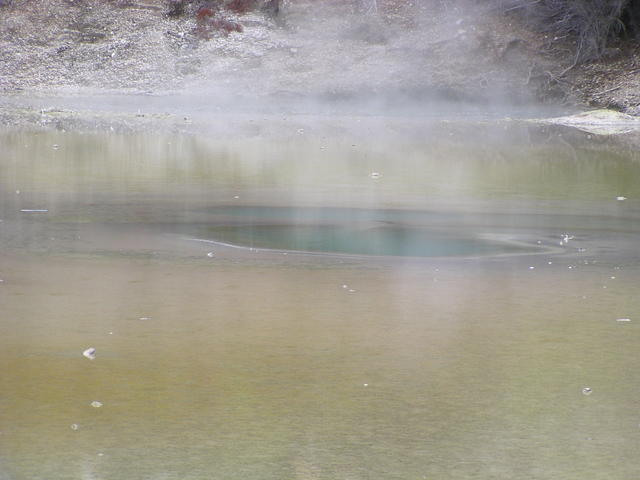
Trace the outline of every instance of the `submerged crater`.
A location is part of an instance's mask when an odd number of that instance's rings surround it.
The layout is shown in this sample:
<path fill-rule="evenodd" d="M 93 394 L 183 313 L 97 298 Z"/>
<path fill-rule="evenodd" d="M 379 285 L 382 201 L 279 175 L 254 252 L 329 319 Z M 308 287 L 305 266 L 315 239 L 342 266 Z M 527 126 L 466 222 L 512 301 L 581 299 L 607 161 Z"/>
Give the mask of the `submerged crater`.
<path fill-rule="evenodd" d="M 442 213 L 412 211 L 342 208 L 257 207 L 221 207 L 211 210 L 214 214 L 223 216 L 219 223 L 206 229 L 205 235 L 211 241 L 233 247 L 315 253 L 382 256 L 423 257 L 491 255 L 524 253 L 536 251 L 537 247 L 506 240 L 504 235 L 492 235 L 462 223 L 447 226 L 431 225 L 444 217 Z"/>

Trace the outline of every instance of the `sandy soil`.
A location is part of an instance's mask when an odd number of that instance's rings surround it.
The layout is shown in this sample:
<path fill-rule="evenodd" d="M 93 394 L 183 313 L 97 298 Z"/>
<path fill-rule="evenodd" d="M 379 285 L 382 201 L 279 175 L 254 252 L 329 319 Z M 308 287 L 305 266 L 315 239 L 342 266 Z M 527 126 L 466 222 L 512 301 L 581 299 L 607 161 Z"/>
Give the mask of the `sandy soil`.
<path fill-rule="evenodd" d="M 0 10 L 0 93 L 6 95 L 56 95 L 106 93 L 194 94 L 206 97 L 250 99 L 256 97 L 281 99 L 302 98 L 316 102 L 354 100 L 371 103 L 378 110 L 441 99 L 478 103 L 528 104 L 539 102 L 577 106 L 613 107 L 634 115 L 640 112 L 638 49 L 627 46 L 613 47 L 610 59 L 571 68 L 571 45 L 527 30 L 514 21 L 460 0 L 449 2 L 421 2 L 415 6 L 383 7 L 375 14 L 365 15 L 342 2 L 322 4 L 305 1 L 286 3 L 280 15 L 274 19 L 260 12 L 237 15 L 225 12 L 225 19 L 243 24 L 243 31 L 227 33 L 214 30 L 202 36 L 193 10 L 179 17 L 168 17 L 166 0 L 127 1 L 67 0 L 26 0 L 22 2 L 3 1 Z M 224 108 L 229 109 L 234 105 L 227 101 Z"/>

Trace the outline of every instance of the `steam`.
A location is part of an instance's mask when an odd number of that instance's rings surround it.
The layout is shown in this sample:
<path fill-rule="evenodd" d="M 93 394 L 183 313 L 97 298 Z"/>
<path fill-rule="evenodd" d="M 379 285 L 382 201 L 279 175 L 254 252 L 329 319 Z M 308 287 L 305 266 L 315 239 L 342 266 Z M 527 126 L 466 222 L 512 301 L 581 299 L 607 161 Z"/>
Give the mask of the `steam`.
<path fill-rule="evenodd" d="M 403 2 L 360 0 L 356 2 L 288 2 L 283 10 L 279 26 L 269 30 L 268 37 L 260 36 L 252 26 L 252 17 L 245 17 L 247 25 L 243 34 L 200 44 L 198 53 L 202 59 L 211 55 L 211 62 L 201 61 L 201 73 L 190 78 L 189 90 L 201 90 L 225 98 L 225 91 L 233 94 L 235 101 L 259 101 L 272 104 L 275 111 L 291 109 L 305 112 L 336 113 L 339 109 L 370 113 L 398 113 L 427 111 L 429 105 L 448 103 L 482 104 L 532 101 L 523 81 L 514 82 L 508 66 L 498 57 L 507 46 L 486 40 L 485 28 L 478 25 L 486 20 L 487 8 L 462 0 L 447 2 L 425 0 L 421 2 Z M 237 57 L 223 62 L 213 60 L 221 51 L 228 53 L 237 52 Z"/>

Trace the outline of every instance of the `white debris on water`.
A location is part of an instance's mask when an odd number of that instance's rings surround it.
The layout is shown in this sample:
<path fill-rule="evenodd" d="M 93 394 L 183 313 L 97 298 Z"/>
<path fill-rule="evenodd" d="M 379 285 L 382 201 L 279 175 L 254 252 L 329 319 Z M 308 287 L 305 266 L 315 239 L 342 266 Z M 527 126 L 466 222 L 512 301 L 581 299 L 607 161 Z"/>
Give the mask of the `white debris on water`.
<path fill-rule="evenodd" d="M 587 396 L 591 394 L 592 392 L 592 388 L 588 387 L 584 387 L 582 390 L 583 395 L 587 395 Z"/>
<path fill-rule="evenodd" d="M 379 179 L 381 176 L 382 175 L 378 172 L 374 172 L 376 171 L 370 173 L 370 178 L 375 179 Z"/>
<path fill-rule="evenodd" d="M 79 429 L 79 425 L 74 423 L 75 424 L 71 424 L 70 428 L 75 431 Z"/>
<path fill-rule="evenodd" d="M 83 351 L 82 355 L 87 358 L 91 360 L 94 360 L 96 357 L 96 349 L 92 347 L 89 348 Z"/>
<path fill-rule="evenodd" d="M 529 266 L 528 268 L 531 270 L 535 269 L 535 266 Z"/>
<path fill-rule="evenodd" d="M 21 209 L 20 211 L 24 213 L 46 213 L 50 210 L 46 209 Z"/>
<path fill-rule="evenodd" d="M 207 257 L 212 258 L 214 257 L 214 252 L 208 252 L 207 255 Z"/>
<path fill-rule="evenodd" d="M 619 318 L 615 320 L 618 322 L 631 322 L 631 319 L 629 318 Z"/>
<path fill-rule="evenodd" d="M 142 321 L 146 320 L 150 320 L 152 318 L 150 317 L 140 317 L 139 320 L 144 320 Z"/>
<path fill-rule="evenodd" d="M 616 199 L 618 201 L 623 201 L 627 199 L 627 197 L 621 196 L 617 196 Z"/>
<path fill-rule="evenodd" d="M 561 237 L 560 245 L 566 245 L 569 241 L 574 239 L 575 237 L 572 235 L 566 234 L 562 234 Z"/>
<path fill-rule="evenodd" d="M 104 404 L 99 401 L 92 401 L 90 405 L 95 408 L 99 408 L 103 406 L 103 405 Z"/>

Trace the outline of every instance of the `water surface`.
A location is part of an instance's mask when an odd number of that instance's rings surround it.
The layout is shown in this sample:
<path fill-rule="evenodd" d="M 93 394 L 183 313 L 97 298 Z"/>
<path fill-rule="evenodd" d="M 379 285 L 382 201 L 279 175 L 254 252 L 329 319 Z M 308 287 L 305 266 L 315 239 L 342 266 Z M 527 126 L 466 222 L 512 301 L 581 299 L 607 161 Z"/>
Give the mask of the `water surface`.
<path fill-rule="evenodd" d="M 61 133 L 7 133 L 0 136 L 0 303 L 0 479 L 348 479 L 634 478 L 640 468 L 639 363 L 640 305 L 640 164 L 637 153 L 582 134 L 517 126 L 473 129 L 444 125 L 417 136 L 394 135 L 390 125 L 366 142 L 297 133 L 286 141 L 260 137 L 238 140 Z M 89 346 L 97 349 L 95 361 L 81 356 Z"/>

